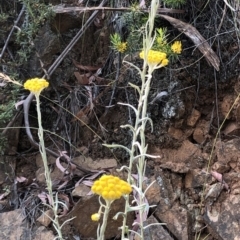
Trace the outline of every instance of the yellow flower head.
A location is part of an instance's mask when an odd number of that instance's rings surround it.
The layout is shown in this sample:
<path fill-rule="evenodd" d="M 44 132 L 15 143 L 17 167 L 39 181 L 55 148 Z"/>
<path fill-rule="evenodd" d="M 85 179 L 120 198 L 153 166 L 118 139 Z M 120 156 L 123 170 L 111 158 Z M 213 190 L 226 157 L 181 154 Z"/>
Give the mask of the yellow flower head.
<path fill-rule="evenodd" d="M 40 93 L 43 89 L 48 87 L 49 85 L 49 83 L 44 79 L 38 78 L 28 79 L 24 84 L 24 87 L 25 89 L 30 91 L 35 94 L 40 94 Z"/>
<path fill-rule="evenodd" d="M 172 44 L 171 49 L 174 53 L 179 54 L 182 52 L 182 45 L 180 41 L 176 41 Z"/>
<path fill-rule="evenodd" d="M 147 59 L 148 64 L 151 65 L 155 66 L 160 65 L 166 66 L 168 63 L 167 57 L 166 53 L 165 53 L 158 51 L 153 50 L 149 50 L 148 54 Z M 143 50 L 140 54 L 140 58 L 144 59 L 144 52 Z M 164 61 L 164 65 L 163 63 Z"/>
<path fill-rule="evenodd" d="M 93 214 L 91 216 L 91 220 L 94 221 L 99 221 L 100 217 L 100 214 L 98 213 Z"/>
<path fill-rule="evenodd" d="M 165 59 L 163 59 L 161 63 L 162 66 L 164 66 L 168 65 L 169 61 L 167 58 Z"/>
<path fill-rule="evenodd" d="M 132 190 L 131 186 L 125 181 L 124 181 L 117 177 L 110 175 L 103 175 L 99 180 L 95 181 L 91 189 L 93 193 L 95 193 L 101 196 L 107 201 L 112 201 L 120 198 L 121 196 L 130 194 Z"/>
<path fill-rule="evenodd" d="M 122 53 L 126 51 L 127 47 L 127 42 L 122 42 L 118 43 L 116 47 L 119 52 Z"/>

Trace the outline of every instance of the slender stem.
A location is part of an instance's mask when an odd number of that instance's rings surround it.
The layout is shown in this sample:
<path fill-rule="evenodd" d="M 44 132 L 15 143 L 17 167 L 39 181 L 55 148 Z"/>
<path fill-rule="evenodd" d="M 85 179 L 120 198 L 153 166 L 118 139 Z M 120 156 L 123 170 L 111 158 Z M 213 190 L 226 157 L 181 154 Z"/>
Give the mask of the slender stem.
<path fill-rule="evenodd" d="M 105 240 L 104 236 L 107 224 L 107 221 L 110 210 L 110 208 L 112 201 L 107 201 L 106 199 L 106 206 L 104 206 L 105 210 L 104 209 L 103 220 L 100 231 L 100 236 L 98 240 Z"/>
<path fill-rule="evenodd" d="M 50 205 L 52 205 L 52 209 L 54 214 L 54 218 L 53 223 L 56 230 L 58 234 L 59 239 L 62 240 L 63 240 L 61 229 L 58 219 L 58 215 L 57 210 L 58 210 L 57 203 L 57 198 L 55 202 L 54 200 L 52 188 L 52 182 L 50 174 L 50 170 L 48 166 L 47 156 L 45 147 L 43 131 L 42 124 L 42 120 L 40 106 L 40 99 L 39 94 L 35 94 L 36 98 L 36 102 L 38 119 L 38 129 L 39 143 L 40 141 L 39 148 L 40 154 L 41 154 L 44 166 L 46 183 L 50 199 Z"/>
<path fill-rule="evenodd" d="M 144 100 L 143 105 L 142 113 L 142 117 L 143 119 L 146 115 L 147 111 L 147 106 L 148 100 L 147 98 L 149 94 L 150 89 L 150 85 L 152 77 L 152 72 L 153 70 L 149 68 L 148 77 L 147 81 L 146 82 L 145 92 L 144 93 L 146 97 Z M 139 175 L 138 173 L 139 179 L 139 187 L 141 194 L 143 191 L 143 184 L 145 173 L 145 155 L 142 155 L 139 162 L 138 161 L 139 171 Z M 142 153 L 145 154 L 147 150 L 145 140 L 145 134 L 144 132 L 147 120 L 143 121 L 141 121 L 141 125 L 142 131 L 140 132 L 141 140 L 141 148 L 146 150 Z M 139 212 L 140 223 L 141 233 L 142 239 L 144 239 L 143 218 L 143 216 L 145 209 L 140 209 Z M 144 200 L 145 196 L 141 195 L 143 196 L 139 196 L 139 204 L 140 206 L 144 204 Z"/>

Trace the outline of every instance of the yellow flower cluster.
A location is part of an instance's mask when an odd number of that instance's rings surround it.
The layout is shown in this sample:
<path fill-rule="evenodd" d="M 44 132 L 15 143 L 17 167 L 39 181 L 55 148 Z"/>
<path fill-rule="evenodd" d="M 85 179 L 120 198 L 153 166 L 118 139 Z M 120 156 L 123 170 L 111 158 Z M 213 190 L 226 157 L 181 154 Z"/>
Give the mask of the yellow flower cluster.
<path fill-rule="evenodd" d="M 100 214 L 98 213 L 93 214 L 91 216 L 91 220 L 94 221 L 99 221 L 100 217 Z"/>
<path fill-rule="evenodd" d="M 155 65 L 159 65 L 164 66 L 168 65 L 168 61 L 166 53 L 165 53 L 158 51 L 153 50 L 149 50 L 148 54 L 147 59 L 148 64 Z M 144 59 L 144 51 L 143 51 L 141 52 L 140 53 L 140 58 Z"/>
<path fill-rule="evenodd" d="M 43 89 L 48 87 L 49 85 L 49 83 L 44 79 L 38 78 L 35 78 L 27 80 L 24 84 L 24 88 L 31 91 L 31 92 L 35 94 L 39 94 Z"/>
<path fill-rule="evenodd" d="M 180 41 L 176 41 L 172 44 L 171 49 L 174 53 L 179 54 L 182 52 L 182 45 Z"/>
<path fill-rule="evenodd" d="M 119 52 L 122 53 L 126 51 L 127 47 L 127 42 L 122 42 L 118 43 L 116 47 Z"/>
<path fill-rule="evenodd" d="M 125 181 L 124 181 L 117 177 L 110 175 L 103 175 L 99 180 L 95 181 L 91 189 L 93 193 L 95 193 L 103 197 L 105 200 L 110 201 L 118 199 L 123 195 L 127 195 L 131 193 L 132 189 L 130 185 Z"/>

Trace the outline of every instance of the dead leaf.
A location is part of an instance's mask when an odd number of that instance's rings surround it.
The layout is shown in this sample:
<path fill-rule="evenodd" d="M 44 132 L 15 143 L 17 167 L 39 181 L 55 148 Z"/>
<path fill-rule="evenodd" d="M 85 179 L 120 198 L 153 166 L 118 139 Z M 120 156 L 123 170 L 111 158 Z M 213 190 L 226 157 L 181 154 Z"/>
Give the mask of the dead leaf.
<path fill-rule="evenodd" d="M 93 72 L 97 71 L 100 67 L 101 69 L 101 66 L 89 66 L 83 65 L 76 61 L 77 60 L 72 59 L 74 65 L 81 70 L 89 72 Z"/>
<path fill-rule="evenodd" d="M 236 132 L 236 131 L 240 129 L 240 126 L 235 122 L 232 122 L 228 123 L 223 132 L 225 135 L 237 135 Z"/>
<path fill-rule="evenodd" d="M 99 28 L 103 26 L 102 24 L 102 20 L 101 22 L 99 18 L 96 18 L 94 21 L 94 25 L 98 28 Z"/>
<path fill-rule="evenodd" d="M 78 72 L 74 72 L 74 74 L 77 79 L 79 84 L 84 85 L 90 84 L 89 83 L 89 79 L 86 74 L 81 74 Z"/>
<path fill-rule="evenodd" d="M 158 15 L 162 18 L 163 18 L 168 21 L 176 28 L 181 32 L 183 33 L 193 41 L 196 46 L 202 53 L 208 62 L 209 63 L 218 71 L 219 71 L 220 60 L 219 59 L 215 52 L 212 49 L 208 43 L 206 39 L 204 39 L 197 29 L 190 24 L 184 22 L 180 20 L 166 15 L 160 14 Z"/>
<path fill-rule="evenodd" d="M 139 5 L 140 8 L 146 8 L 146 5 L 145 0 L 141 0 L 140 4 Z"/>
<path fill-rule="evenodd" d="M 6 190 L 6 192 L 0 195 L 0 200 L 1 200 L 8 196 L 11 192 L 7 192 Z"/>
<path fill-rule="evenodd" d="M 38 194 L 38 197 L 45 205 L 47 201 L 46 202 L 47 196 L 45 192 L 41 192 L 43 193 Z"/>
<path fill-rule="evenodd" d="M 59 194 L 58 197 L 59 198 L 63 200 L 64 200 L 64 204 L 61 206 L 63 206 L 63 210 L 60 214 L 61 217 L 66 215 L 69 211 L 70 207 L 69 199 L 67 195 L 63 194 Z"/>
<path fill-rule="evenodd" d="M 2 80 L 7 82 L 11 82 L 20 86 L 22 86 L 19 82 L 12 79 L 7 75 L 5 74 L 0 72 L 0 80 Z"/>
<path fill-rule="evenodd" d="M 60 156 L 56 159 L 56 165 L 59 169 L 61 171 L 66 174 L 71 174 L 71 176 L 76 169 L 76 165 L 72 164 L 70 159 L 69 156 L 67 156 L 65 151 L 61 151 L 63 152 L 60 152 Z M 63 166 L 60 161 L 61 157 L 63 157 L 67 160 L 68 164 L 68 166 L 66 167 Z"/>
<path fill-rule="evenodd" d="M 59 190 L 66 186 L 67 184 L 70 180 L 70 178 L 68 177 L 64 177 L 64 180 L 62 184 L 58 186 L 57 190 L 58 189 Z"/>
<path fill-rule="evenodd" d="M 16 182 L 22 183 L 27 182 L 28 179 L 24 177 L 16 177 L 15 181 L 16 179 Z"/>
<path fill-rule="evenodd" d="M 89 123 L 89 119 L 85 113 L 85 112 L 84 110 L 80 110 L 77 114 L 76 112 L 74 119 L 73 118 L 72 122 L 79 120 L 77 121 L 80 121 L 80 125 L 83 126 L 88 124 Z"/>

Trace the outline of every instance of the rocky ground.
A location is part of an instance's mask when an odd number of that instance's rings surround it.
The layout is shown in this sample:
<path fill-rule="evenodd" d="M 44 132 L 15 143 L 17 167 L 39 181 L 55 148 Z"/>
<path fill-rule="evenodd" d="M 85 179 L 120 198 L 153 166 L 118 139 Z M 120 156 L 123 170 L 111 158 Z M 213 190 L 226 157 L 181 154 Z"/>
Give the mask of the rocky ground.
<path fill-rule="evenodd" d="M 196 239 L 215 240 L 240 240 L 240 102 L 239 97 L 240 83 L 239 48 L 236 27 L 233 23 L 233 17 L 224 3 L 210 2 L 205 8 L 197 1 L 191 3 L 195 10 L 187 11 L 182 15 L 170 15 L 193 24 L 208 42 L 220 60 L 219 71 L 202 54 L 187 35 L 180 35 L 184 50 L 178 61 L 163 70 L 155 71 L 149 97 L 148 114 L 153 121 L 154 132 L 147 125 L 146 134 L 149 154 L 159 156 L 155 159 L 147 159 L 145 187 L 154 182 L 145 195 L 149 205 L 157 205 L 149 210 L 145 225 L 152 223 L 165 223 L 161 225 L 153 225 L 145 231 L 145 239 L 186 240 Z M 127 123 L 134 123 L 134 115 L 131 110 L 116 103 L 121 102 L 137 105 L 137 94 L 129 87 L 128 82 L 140 85 L 140 80 L 135 70 L 124 64 L 119 64 L 123 59 L 110 50 L 109 33 L 114 30 L 109 24 L 111 14 L 100 11 L 79 40 L 71 48 L 67 45 L 78 33 L 80 28 L 91 16 L 90 11 L 85 14 L 60 7 L 58 1 L 48 1 L 57 6 L 56 15 L 50 23 L 43 24 L 34 38 L 34 50 L 26 63 L 17 66 L 22 79 L 43 75 L 45 70 L 49 73 L 57 58 L 67 49 L 67 55 L 63 57 L 60 65 L 51 73 L 49 89 L 44 92 L 41 105 L 46 145 L 56 155 L 49 153 L 48 158 L 55 193 L 66 206 L 59 209 L 60 222 L 74 218 L 63 227 L 64 239 L 96 239 L 97 223 L 91 221 L 90 216 L 99 209 L 98 198 L 90 193 L 91 183 L 102 173 L 120 174 L 115 170 L 128 163 L 128 156 L 125 151 L 118 149 L 110 150 L 101 144 L 106 143 L 117 143 L 127 146 L 131 145 L 131 133 L 119 127 Z M 47 201 L 43 164 L 37 148 L 29 139 L 37 139 L 37 124 L 34 100 L 28 112 L 31 135 L 26 134 L 23 113 L 26 109 L 19 107 L 9 121 L 0 123 L 0 127 L 12 126 L 4 134 L 8 139 L 7 148 L 0 158 L 0 239 L 54 239 L 55 232 L 47 215 L 52 217 L 52 213 L 43 203 Z M 124 203 L 122 198 L 112 205 L 106 236 L 106 239 L 119 239 L 118 227 L 121 226 L 121 219 L 115 221 L 110 218 L 123 209 Z M 17 48 L 13 35 L 8 45 L 8 49 L 1 58 L 1 72 L 8 73 L 12 68 L 11 52 L 14 56 Z M 1 84 L 0 102 L 4 107 L 10 100 L 12 90 L 9 85 Z M 0 35 L 0 50 L 2 50 L 13 23 L 9 18 L 4 33 Z M 128 59 L 140 67 L 142 63 L 136 53 Z M 68 1 L 64 7 L 82 7 L 81 3 L 74 1 Z M 18 102 L 27 97 L 28 93 L 20 90 L 17 98 Z M 163 22 L 174 35 L 180 33 L 167 22 Z M 127 220 L 130 227 L 136 216 L 132 212 Z M 192 19 L 200 12 L 200 17 L 193 23 Z M 75 167 L 68 162 L 68 155 Z M 119 175 L 124 178 L 125 173 Z"/>

